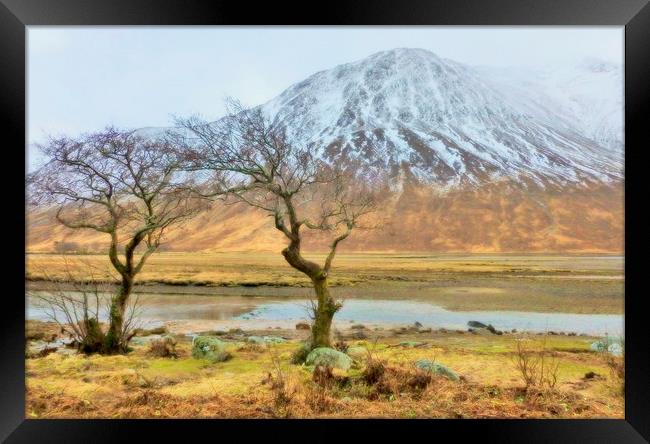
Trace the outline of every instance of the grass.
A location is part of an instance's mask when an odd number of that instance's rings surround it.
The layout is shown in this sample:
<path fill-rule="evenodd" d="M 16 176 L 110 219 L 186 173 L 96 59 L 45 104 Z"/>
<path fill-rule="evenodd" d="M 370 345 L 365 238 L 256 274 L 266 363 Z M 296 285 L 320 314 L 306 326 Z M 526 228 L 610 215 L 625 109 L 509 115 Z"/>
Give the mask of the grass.
<path fill-rule="evenodd" d="M 623 417 L 623 395 L 619 384 L 602 355 L 588 350 L 593 338 L 560 336 L 547 338 L 546 347 L 560 363 L 556 389 L 524 388 L 512 359 L 515 352 L 515 336 L 483 336 L 438 333 L 426 338 L 385 338 L 374 344 L 372 340 L 348 342 L 351 346 L 371 348 L 374 360 L 384 363 L 387 369 L 381 382 L 372 384 L 364 381 L 364 359 L 360 360 L 358 367 L 346 373 L 334 372 L 331 384 L 314 383 L 310 368 L 290 364 L 291 354 L 299 345 L 298 340 L 266 347 L 247 347 L 233 342 L 228 348 L 234 356 L 230 361 L 215 364 L 191 358 L 189 341 L 179 337 L 177 359 L 152 357 L 145 345 L 137 346 L 126 356 L 92 356 L 51 354 L 45 357 L 26 360 L 27 382 L 27 418 L 137 418 L 180 417 L 251 418 L 283 417 L 487 418 L 491 417 L 528 418 L 566 418 Z M 449 367 L 462 376 L 461 382 L 453 382 L 441 377 L 427 378 L 417 384 L 407 382 L 418 376 L 413 364 L 417 359 L 432 359 Z M 396 344 L 411 339 L 429 342 L 430 348 L 404 348 Z M 601 377 L 584 379 L 586 372 L 595 372 Z"/>
<path fill-rule="evenodd" d="M 617 257 L 517 255 L 428 255 L 380 253 L 337 254 L 330 282 L 335 296 L 419 300 L 435 302 L 450 310 L 513 310 L 547 312 L 593 313 L 623 313 L 623 260 Z M 286 264 L 280 254 L 262 253 L 157 253 L 151 257 L 138 278 L 139 292 L 251 295 L 289 297 L 306 297 L 311 292 L 309 280 Z M 64 257 L 52 254 L 28 254 L 26 258 L 27 278 L 31 286 L 36 286 L 46 275 L 63 278 L 65 274 L 65 259 L 82 274 L 92 266 L 98 279 L 112 280 L 107 256 L 101 255 L 73 255 Z M 311 259 L 323 261 L 324 255 L 314 254 Z"/>

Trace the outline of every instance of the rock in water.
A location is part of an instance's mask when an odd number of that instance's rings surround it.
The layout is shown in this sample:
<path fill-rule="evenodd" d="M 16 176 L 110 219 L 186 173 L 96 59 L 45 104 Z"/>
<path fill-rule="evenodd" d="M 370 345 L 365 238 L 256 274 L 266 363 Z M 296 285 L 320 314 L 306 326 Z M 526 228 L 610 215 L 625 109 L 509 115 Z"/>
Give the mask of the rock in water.
<path fill-rule="evenodd" d="M 353 360 L 347 355 L 331 348 L 324 347 L 320 347 L 311 351 L 308 355 L 305 364 L 311 366 L 319 366 L 317 365 L 327 366 L 343 370 L 347 370 L 352 366 Z"/>
<path fill-rule="evenodd" d="M 470 327 L 477 328 L 485 328 L 489 327 L 487 325 L 477 321 L 468 321 L 467 325 Z"/>
<path fill-rule="evenodd" d="M 206 359 L 212 362 L 222 362 L 227 360 L 231 357 L 230 353 L 225 350 L 225 343 L 217 338 L 206 336 L 198 336 L 194 338 L 192 350 L 192 357 L 196 359 Z"/>
<path fill-rule="evenodd" d="M 453 381 L 458 381 L 459 377 L 454 371 L 447 367 L 441 364 L 434 362 L 430 360 L 418 360 L 415 365 L 419 369 L 444 376 Z"/>

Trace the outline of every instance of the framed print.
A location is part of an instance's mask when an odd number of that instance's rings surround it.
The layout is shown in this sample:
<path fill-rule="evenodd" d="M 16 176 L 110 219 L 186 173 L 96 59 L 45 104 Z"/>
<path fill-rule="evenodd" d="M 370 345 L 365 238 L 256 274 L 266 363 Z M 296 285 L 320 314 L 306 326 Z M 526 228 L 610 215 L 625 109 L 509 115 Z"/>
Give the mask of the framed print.
<path fill-rule="evenodd" d="M 648 52 L 650 9 L 645 2 L 570 1 L 561 4 L 520 1 L 445 3 L 414 1 L 399 5 L 379 1 L 329 4 L 316 18 L 279 4 L 252 9 L 225 2 L 56 2 L 3 0 L 1 11 L 3 78 L 2 100 L 8 171 L 24 177 L 26 194 L 10 193 L 5 246 L 24 257 L 7 261 L 8 290 L 3 321 L 2 437 L 9 442 L 114 441 L 134 433 L 261 432 L 262 438 L 276 428 L 290 434 L 343 433 L 363 439 L 369 433 L 475 433 L 498 442 L 648 442 L 648 355 L 644 332 L 641 244 L 637 239 L 644 162 L 640 159 L 648 120 Z M 26 237 L 13 234 L 20 223 Z"/>

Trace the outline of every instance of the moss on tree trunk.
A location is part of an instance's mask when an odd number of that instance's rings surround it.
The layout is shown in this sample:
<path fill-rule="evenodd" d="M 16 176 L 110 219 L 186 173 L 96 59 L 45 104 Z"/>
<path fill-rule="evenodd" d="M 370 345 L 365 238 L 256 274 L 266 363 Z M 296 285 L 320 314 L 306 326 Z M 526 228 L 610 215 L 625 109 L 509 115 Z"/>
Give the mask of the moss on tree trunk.
<path fill-rule="evenodd" d="M 317 299 L 317 304 L 314 315 L 314 322 L 312 328 L 312 341 L 311 339 L 312 348 L 323 347 L 331 347 L 331 327 L 334 315 L 340 309 L 340 305 L 332 297 L 329 291 L 326 277 L 320 277 L 315 279 L 312 279 Z"/>

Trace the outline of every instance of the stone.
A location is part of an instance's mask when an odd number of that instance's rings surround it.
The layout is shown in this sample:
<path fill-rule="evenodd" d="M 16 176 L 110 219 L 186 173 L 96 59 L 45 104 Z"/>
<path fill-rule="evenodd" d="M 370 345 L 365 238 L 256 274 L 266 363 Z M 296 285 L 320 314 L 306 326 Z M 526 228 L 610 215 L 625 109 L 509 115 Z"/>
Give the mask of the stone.
<path fill-rule="evenodd" d="M 279 343 L 283 343 L 287 340 L 279 336 L 275 336 L 269 335 L 271 336 L 251 336 L 247 337 L 246 342 L 258 344 Z"/>
<path fill-rule="evenodd" d="M 217 362 L 222 362 L 231 358 L 230 353 L 226 351 L 224 342 L 214 337 L 204 336 L 198 336 L 193 339 L 192 357 L 196 359 L 206 359 L 214 363 Z"/>
<path fill-rule="evenodd" d="M 133 345 L 145 345 L 150 343 L 154 341 L 163 339 L 163 335 L 157 334 L 150 334 L 146 336 L 136 336 L 131 339 L 130 343 Z"/>
<path fill-rule="evenodd" d="M 606 352 L 612 355 L 617 356 L 622 356 L 624 351 L 622 343 L 619 339 L 614 339 L 607 337 L 603 339 L 595 342 L 591 344 L 590 349 L 593 351 L 602 353 Z"/>
<path fill-rule="evenodd" d="M 349 370 L 353 363 L 353 361 L 351 357 L 334 349 L 325 347 L 318 347 L 310 352 L 305 361 L 306 365 L 311 366 L 320 366 L 318 365 L 327 366 L 344 370 Z"/>
<path fill-rule="evenodd" d="M 485 328 L 489 327 L 487 325 L 477 321 L 468 321 L 467 325 L 470 327 L 475 328 Z"/>
<path fill-rule="evenodd" d="M 447 367 L 441 364 L 433 362 L 434 361 L 423 359 L 425 360 L 419 360 L 415 363 L 416 367 L 424 371 L 425 371 L 443 376 L 453 381 L 459 381 L 459 377 L 454 371 Z"/>
<path fill-rule="evenodd" d="M 357 346 L 352 346 L 354 347 L 349 347 L 346 354 L 356 360 L 359 360 L 366 357 L 368 355 L 368 351 L 365 347 Z"/>

